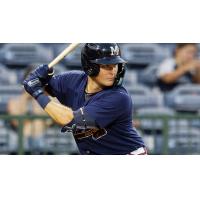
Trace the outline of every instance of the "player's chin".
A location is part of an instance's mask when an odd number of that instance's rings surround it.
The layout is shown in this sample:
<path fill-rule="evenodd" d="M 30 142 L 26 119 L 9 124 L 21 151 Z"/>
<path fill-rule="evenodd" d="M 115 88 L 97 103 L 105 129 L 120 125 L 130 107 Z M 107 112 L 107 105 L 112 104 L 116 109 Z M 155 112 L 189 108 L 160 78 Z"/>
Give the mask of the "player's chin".
<path fill-rule="evenodd" d="M 106 80 L 104 83 L 105 86 L 108 87 L 112 86 L 114 84 L 114 80 Z"/>

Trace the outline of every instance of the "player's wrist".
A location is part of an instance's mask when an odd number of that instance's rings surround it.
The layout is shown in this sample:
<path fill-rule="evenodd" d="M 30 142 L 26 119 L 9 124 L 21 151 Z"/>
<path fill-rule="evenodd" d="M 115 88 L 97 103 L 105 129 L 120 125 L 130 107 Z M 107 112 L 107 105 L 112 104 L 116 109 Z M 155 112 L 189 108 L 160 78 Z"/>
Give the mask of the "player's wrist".
<path fill-rule="evenodd" d="M 36 100 L 41 94 L 44 94 L 44 92 L 42 88 L 40 89 L 39 89 L 32 93 L 32 98 L 33 96 Z"/>
<path fill-rule="evenodd" d="M 37 96 L 36 100 L 43 109 L 45 109 L 45 108 L 47 105 L 51 100 L 50 98 L 43 93 L 41 93 Z"/>

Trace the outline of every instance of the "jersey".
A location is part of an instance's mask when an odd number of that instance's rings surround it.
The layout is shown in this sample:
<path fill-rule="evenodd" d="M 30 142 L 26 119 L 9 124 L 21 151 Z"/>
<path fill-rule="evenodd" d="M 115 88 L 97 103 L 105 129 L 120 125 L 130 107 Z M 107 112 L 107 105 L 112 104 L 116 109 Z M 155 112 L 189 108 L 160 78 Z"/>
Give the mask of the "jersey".
<path fill-rule="evenodd" d="M 117 86 L 105 89 L 95 94 L 90 96 L 90 98 L 85 98 L 85 90 L 87 83 L 88 77 L 84 72 L 80 71 L 70 71 L 59 75 L 53 76 L 49 83 L 49 89 L 50 93 L 58 99 L 60 103 L 70 108 L 74 111 L 78 110 L 81 108 L 83 109 L 85 114 L 94 120 L 98 126 L 106 130 L 106 134 L 98 139 L 91 137 L 84 138 L 80 140 L 75 139 L 79 150 L 81 154 L 87 154 L 118 155 L 127 154 L 141 147 L 146 147 L 142 139 L 139 135 L 137 131 L 132 125 L 132 100 L 125 88 L 121 86 Z"/>

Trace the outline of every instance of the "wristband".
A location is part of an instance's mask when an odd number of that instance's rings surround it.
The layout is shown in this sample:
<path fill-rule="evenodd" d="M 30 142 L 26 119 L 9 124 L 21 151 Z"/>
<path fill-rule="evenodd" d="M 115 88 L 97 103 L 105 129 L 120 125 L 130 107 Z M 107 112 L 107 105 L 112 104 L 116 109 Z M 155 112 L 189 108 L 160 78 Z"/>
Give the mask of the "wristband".
<path fill-rule="evenodd" d="M 40 96 L 40 95 L 44 93 L 45 92 L 41 89 L 40 89 L 36 91 L 31 95 L 36 99 Z"/>
<path fill-rule="evenodd" d="M 40 106 L 44 109 L 50 101 L 51 101 L 49 97 L 43 94 L 41 94 L 36 98 L 38 99 L 36 99 Z"/>

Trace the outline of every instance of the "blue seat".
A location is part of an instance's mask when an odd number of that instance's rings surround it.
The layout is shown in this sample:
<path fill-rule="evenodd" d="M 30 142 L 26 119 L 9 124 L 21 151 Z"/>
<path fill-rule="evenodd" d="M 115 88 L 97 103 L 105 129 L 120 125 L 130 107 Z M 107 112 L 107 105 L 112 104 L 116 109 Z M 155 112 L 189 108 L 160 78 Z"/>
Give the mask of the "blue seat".
<path fill-rule="evenodd" d="M 152 44 L 148 43 L 148 44 L 143 43 L 139 44 L 139 43 L 136 44 L 132 43 L 134 44 L 129 43 L 131 44 L 126 44 L 122 45 L 122 50 L 121 48 L 122 54 L 122 55 L 128 62 L 128 66 L 132 68 L 138 66 L 142 69 L 141 65 L 142 66 L 145 67 L 151 64 L 160 62 L 161 61 L 165 58 L 169 56 L 170 52 L 165 48 L 163 48 L 157 44 Z"/>
<path fill-rule="evenodd" d="M 18 142 L 18 136 L 14 131 L 9 128 L 5 126 L 4 126 L 0 128 L 0 154 L 7 154 L 13 151 L 17 152 Z"/>
<path fill-rule="evenodd" d="M 141 120 L 141 128 L 145 129 L 154 130 L 162 130 L 164 126 L 163 120 L 159 118 L 153 119 L 149 119 L 148 117 L 161 116 L 174 116 L 175 114 L 174 110 L 171 109 L 166 107 L 159 107 L 155 108 L 142 108 L 137 110 L 137 116 L 142 117 L 144 117 L 144 119 Z M 146 116 L 147 118 L 145 118 Z"/>
<path fill-rule="evenodd" d="M 144 84 L 149 87 L 153 87 L 156 86 L 157 82 L 157 71 L 159 64 L 152 64 L 154 65 L 150 65 L 140 73 L 139 72 L 138 81 L 139 83 Z"/>
<path fill-rule="evenodd" d="M 123 84 L 126 88 L 127 85 L 127 87 L 131 87 L 132 85 L 136 84 L 138 80 L 137 73 L 135 70 L 126 69 L 125 78 L 124 76 Z"/>
<path fill-rule="evenodd" d="M 81 68 L 81 48 L 83 44 L 80 44 L 79 47 L 78 47 L 66 57 L 60 62 L 65 65 L 67 69 L 72 70 L 80 70 Z M 56 56 L 60 54 L 69 44 L 59 44 L 55 46 L 54 47 L 54 56 Z"/>
<path fill-rule="evenodd" d="M 178 127 L 180 128 L 174 128 L 170 130 L 169 131 L 169 135 L 168 146 L 169 154 L 199 154 L 200 152 L 200 130 L 195 128 L 187 127 L 189 128 L 182 127 Z"/>
<path fill-rule="evenodd" d="M 43 147 L 47 150 L 50 150 L 58 154 L 78 154 L 78 150 L 74 140 L 72 134 L 68 133 L 60 133 L 60 128 L 56 127 L 52 127 L 47 129 L 45 135 L 44 134 L 45 142 L 45 147 Z M 58 134 L 59 133 L 61 134 Z"/>
<path fill-rule="evenodd" d="M 0 60 L 3 64 L 11 66 L 24 66 L 29 65 L 29 64 L 38 62 L 39 63 L 48 63 L 54 58 L 52 50 L 43 46 L 39 44 L 24 43 L 22 44 L 5 44 L 0 51 Z"/>
<path fill-rule="evenodd" d="M 11 70 L 6 67 L 5 65 L 1 64 L 0 65 L 0 85 L 5 85 L 16 84 L 17 82 L 17 74 Z"/>
<path fill-rule="evenodd" d="M 129 93 L 130 93 L 131 97 L 132 97 L 134 110 L 136 110 L 140 108 L 155 107 L 157 107 L 161 105 L 161 99 L 159 95 L 155 95 L 148 87 L 141 85 L 137 84 L 139 85 L 134 84 L 126 88 Z"/>
<path fill-rule="evenodd" d="M 200 85 L 194 84 L 185 84 L 187 85 L 182 85 L 177 87 L 171 92 L 167 94 L 166 93 L 165 99 L 166 105 L 178 111 L 182 111 L 195 112 L 199 110 L 200 110 Z"/>

